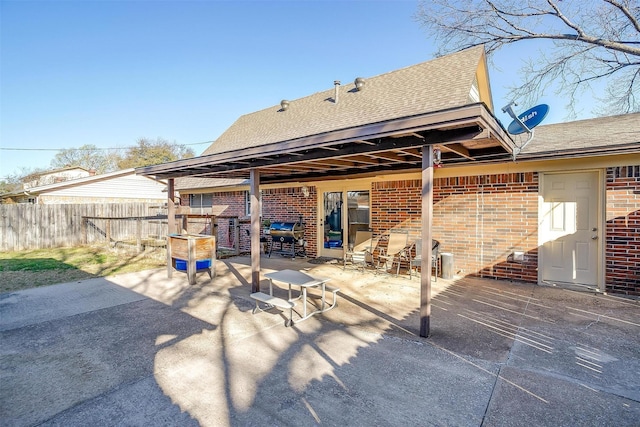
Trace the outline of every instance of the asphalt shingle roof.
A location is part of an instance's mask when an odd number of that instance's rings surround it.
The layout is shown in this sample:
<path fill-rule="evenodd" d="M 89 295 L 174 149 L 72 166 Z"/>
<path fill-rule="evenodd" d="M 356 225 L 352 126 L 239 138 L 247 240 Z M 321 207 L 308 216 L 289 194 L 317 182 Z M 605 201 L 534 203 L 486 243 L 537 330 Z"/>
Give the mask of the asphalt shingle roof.
<path fill-rule="evenodd" d="M 334 88 L 289 102 L 289 109 L 282 111 L 280 104 L 242 116 L 219 137 L 202 155 L 215 154 L 264 145 L 347 128 L 467 105 L 471 103 L 469 95 L 478 67 L 484 56 L 484 48 L 480 46 L 366 79 L 364 89 L 356 92 L 354 82 L 339 86 L 338 103 L 334 102 Z"/>
<path fill-rule="evenodd" d="M 535 128 L 534 138 L 522 151 L 522 156 L 546 153 L 556 153 L 560 155 L 567 152 L 601 149 L 603 153 L 617 147 L 637 144 L 640 151 L 640 113 L 629 114 L 596 118 L 541 126 Z"/>

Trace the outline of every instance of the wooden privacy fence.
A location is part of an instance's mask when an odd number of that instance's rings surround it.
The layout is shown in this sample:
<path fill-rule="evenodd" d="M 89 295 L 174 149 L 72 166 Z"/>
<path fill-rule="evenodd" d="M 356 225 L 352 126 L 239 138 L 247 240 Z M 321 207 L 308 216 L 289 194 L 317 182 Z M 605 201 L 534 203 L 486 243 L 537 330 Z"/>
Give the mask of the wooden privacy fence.
<path fill-rule="evenodd" d="M 157 204 L 145 203 L 116 203 L 112 204 L 69 204 L 47 205 L 19 204 L 0 204 L 0 250 L 7 251 L 72 246 L 105 241 L 105 219 L 88 220 L 92 218 L 118 218 L 157 217 L 165 215 L 164 222 L 159 218 L 154 222 L 144 220 L 144 228 L 134 220 L 115 221 L 110 227 L 110 238 L 124 240 L 134 238 L 138 232 L 135 227 L 140 227 L 139 232 L 143 235 L 156 235 L 164 237 L 167 233 L 166 216 L 166 208 Z"/>
<path fill-rule="evenodd" d="M 72 204 L 44 205 L 22 204 L 0 205 L 0 251 L 7 251 L 76 246 L 88 244 L 109 244 L 115 246 L 119 244 L 135 247 L 139 252 L 148 246 L 165 246 L 168 233 L 168 222 L 165 206 L 147 203 L 121 203 L 117 204 Z M 203 214 L 190 214 L 185 212 L 176 215 L 176 228 L 179 233 L 191 233 L 207 235 L 216 235 L 219 249 L 230 255 L 239 255 L 242 246 L 248 246 L 248 237 L 240 233 L 240 223 L 237 217 L 214 216 Z"/>

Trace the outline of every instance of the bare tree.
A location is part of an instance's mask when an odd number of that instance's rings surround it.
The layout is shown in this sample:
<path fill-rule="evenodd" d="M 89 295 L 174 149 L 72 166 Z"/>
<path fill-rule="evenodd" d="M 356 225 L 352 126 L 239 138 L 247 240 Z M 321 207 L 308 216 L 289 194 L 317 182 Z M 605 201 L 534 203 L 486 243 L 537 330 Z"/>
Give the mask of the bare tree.
<path fill-rule="evenodd" d="M 561 95 L 566 96 L 569 115 L 575 114 L 575 103 L 577 96 L 600 82 L 606 82 L 606 98 L 600 100 L 599 114 L 612 114 L 640 111 L 640 2 L 636 0 L 429 0 L 421 0 L 416 17 L 436 42 L 439 56 L 483 44 L 489 56 L 505 46 L 530 40 L 548 40 L 535 57 L 529 57 L 521 70 L 523 81 L 518 87 L 512 88 L 509 95 L 514 99 L 528 104 L 536 101 L 539 96 L 551 88 Z"/>
<path fill-rule="evenodd" d="M 194 157 L 195 153 L 189 148 L 184 145 L 170 142 L 162 138 L 158 138 L 154 141 L 146 138 L 140 138 L 135 146 L 127 148 L 125 153 L 117 162 L 119 168 L 123 169 L 127 168 L 147 166 L 188 158 Z"/>
<path fill-rule="evenodd" d="M 78 148 L 64 149 L 58 152 L 50 163 L 52 168 L 81 167 L 90 170 L 94 170 L 99 174 L 111 171 L 116 170 L 115 161 L 110 154 L 92 144 L 87 144 Z"/>

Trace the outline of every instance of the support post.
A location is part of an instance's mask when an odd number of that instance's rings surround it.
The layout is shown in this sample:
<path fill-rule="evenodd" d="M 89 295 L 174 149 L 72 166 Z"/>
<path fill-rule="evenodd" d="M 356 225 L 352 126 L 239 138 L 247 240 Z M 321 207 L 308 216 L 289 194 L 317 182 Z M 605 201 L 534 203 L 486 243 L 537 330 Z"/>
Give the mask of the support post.
<path fill-rule="evenodd" d="M 428 337 L 430 333 L 431 293 L 432 249 L 432 227 L 433 205 L 433 145 L 427 145 L 422 147 L 422 192 L 421 203 L 422 207 L 421 220 L 422 251 L 421 268 L 420 301 L 420 337 Z"/>
<path fill-rule="evenodd" d="M 167 188 L 168 192 L 167 208 L 168 224 L 168 234 L 176 234 L 176 227 L 175 206 L 174 202 L 175 196 L 175 190 L 174 181 L 173 177 L 168 179 L 168 184 Z"/>
<path fill-rule="evenodd" d="M 252 293 L 259 292 L 260 290 L 260 227 L 260 196 L 259 192 L 260 180 L 260 172 L 256 169 L 250 169 L 250 214 L 251 218 L 250 231 L 251 246 L 250 244 L 252 281 Z"/>
<path fill-rule="evenodd" d="M 169 278 L 173 277 L 172 276 L 173 270 L 173 265 L 171 255 L 171 247 L 169 235 L 175 234 L 176 230 L 175 231 L 176 222 L 175 215 L 174 194 L 175 190 L 173 178 L 169 178 L 167 188 L 168 195 L 167 206 L 167 225 L 168 229 L 167 244 L 167 273 Z"/>

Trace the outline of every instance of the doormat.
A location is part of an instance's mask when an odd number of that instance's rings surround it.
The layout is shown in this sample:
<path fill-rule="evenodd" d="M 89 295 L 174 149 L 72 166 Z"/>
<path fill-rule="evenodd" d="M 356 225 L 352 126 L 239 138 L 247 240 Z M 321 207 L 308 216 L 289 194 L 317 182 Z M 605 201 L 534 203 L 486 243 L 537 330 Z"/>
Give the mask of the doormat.
<path fill-rule="evenodd" d="M 311 264 L 337 264 L 342 261 L 340 260 L 335 258 L 325 257 L 318 257 L 307 261 Z"/>

